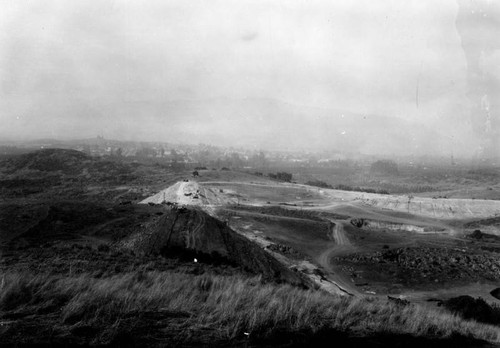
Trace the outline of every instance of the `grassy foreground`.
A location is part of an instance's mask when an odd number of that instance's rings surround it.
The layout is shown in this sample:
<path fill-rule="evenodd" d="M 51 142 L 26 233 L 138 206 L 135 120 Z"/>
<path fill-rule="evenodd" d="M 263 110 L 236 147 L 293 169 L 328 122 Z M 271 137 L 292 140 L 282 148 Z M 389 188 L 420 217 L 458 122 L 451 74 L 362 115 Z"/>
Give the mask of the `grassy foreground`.
<path fill-rule="evenodd" d="M 327 330 L 365 336 L 373 334 L 407 334 L 429 338 L 447 338 L 458 334 L 492 342 L 500 342 L 500 330 L 496 327 L 463 320 L 453 315 L 413 305 L 400 305 L 376 299 L 345 298 L 332 296 L 318 291 L 301 290 L 287 285 L 263 284 L 259 278 L 246 278 L 239 276 L 225 276 L 204 274 L 200 276 L 170 272 L 125 273 L 107 278 L 95 278 L 87 274 L 77 276 L 43 275 L 9 272 L 0 274 L 0 341 L 21 343 L 44 342 L 67 344 L 118 344 L 134 338 L 144 345 L 161 345 L 168 341 L 178 344 L 198 344 L 247 340 L 265 340 L 280 332 L 313 334 Z"/>

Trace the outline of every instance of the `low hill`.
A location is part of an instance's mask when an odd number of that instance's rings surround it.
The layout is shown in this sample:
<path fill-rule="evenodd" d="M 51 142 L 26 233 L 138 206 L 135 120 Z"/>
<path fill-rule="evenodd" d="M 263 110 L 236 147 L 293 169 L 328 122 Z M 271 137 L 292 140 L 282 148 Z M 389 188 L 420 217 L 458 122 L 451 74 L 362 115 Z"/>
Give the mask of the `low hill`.
<path fill-rule="evenodd" d="M 115 242 L 137 230 L 146 228 L 147 223 L 160 218 L 156 214 L 162 208 L 141 205 L 113 206 L 83 201 L 59 200 L 61 201 L 50 201 L 27 204 L 0 204 L 0 244 L 8 245 L 10 249 L 22 246 L 37 246 L 57 241 L 76 241 L 90 237 L 98 240 Z"/>
<path fill-rule="evenodd" d="M 9 159 L 3 162 L 4 167 L 4 171 L 11 172 L 26 170 L 33 170 L 49 172 L 61 171 L 65 173 L 73 173 L 80 170 L 87 163 L 92 163 L 92 158 L 88 155 L 79 151 L 64 149 L 44 149 L 41 150 L 18 156 Z"/>
<path fill-rule="evenodd" d="M 109 159 L 102 159 L 98 157 L 92 157 L 82 152 L 69 149 L 56 149 L 45 149 L 12 157 L 1 162 L 0 172 L 9 175 L 13 175 L 17 178 L 24 176 L 34 175 L 43 176 L 54 174 L 61 174 L 71 176 L 83 174 L 87 178 L 96 177 L 105 175 L 110 176 L 122 174 L 129 174 L 133 171 L 133 167 L 129 164 Z"/>
<path fill-rule="evenodd" d="M 0 191 L 4 198 L 24 197 L 37 195 L 37 197 L 46 200 L 64 196 L 68 198 L 75 197 L 89 190 L 85 186 L 94 185 L 102 186 L 101 192 L 111 189 L 111 185 L 121 185 L 132 182 L 138 178 L 137 169 L 132 164 L 110 158 L 106 159 L 90 156 L 80 151 L 64 149 L 46 149 L 11 157 L 0 162 Z"/>

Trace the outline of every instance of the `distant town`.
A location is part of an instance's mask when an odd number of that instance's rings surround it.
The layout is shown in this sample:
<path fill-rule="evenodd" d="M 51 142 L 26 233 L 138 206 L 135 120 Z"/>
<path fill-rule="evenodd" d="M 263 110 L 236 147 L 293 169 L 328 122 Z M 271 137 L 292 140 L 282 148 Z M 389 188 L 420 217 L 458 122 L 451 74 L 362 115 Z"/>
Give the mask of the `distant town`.
<path fill-rule="evenodd" d="M 333 150 L 320 152 L 277 151 L 231 147 L 223 147 L 206 144 L 191 145 L 187 144 L 176 144 L 164 142 L 144 142 L 107 139 L 102 136 L 93 138 L 77 140 L 66 140 L 44 139 L 22 142 L 0 142 L 0 156 L 10 156 L 29 152 L 39 149 L 52 148 L 73 149 L 95 157 L 123 158 L 132 161 L 137 160 L 155 161 L 161 164 L 180 167 L 190 167 L 203 166 L 217 168 L 223 167 L 249 169 L 256 168 L 289 167 L 322 167 L 326 168 L 347 167 L 364 167 L 385 156 L 368 155 L 359 153 L 344 153 Z M 451 153 L 449 157 L 421 156 L 389 156 L 402 167 L 417 167 L 421 169 L 428 165 L 455 166 L 459 164 L 468 165 L 481 165 L 484 161 L 480 159 L 456 159 Z M 488 161 L 488 166 L 496 167 L 500 161 Z"/>

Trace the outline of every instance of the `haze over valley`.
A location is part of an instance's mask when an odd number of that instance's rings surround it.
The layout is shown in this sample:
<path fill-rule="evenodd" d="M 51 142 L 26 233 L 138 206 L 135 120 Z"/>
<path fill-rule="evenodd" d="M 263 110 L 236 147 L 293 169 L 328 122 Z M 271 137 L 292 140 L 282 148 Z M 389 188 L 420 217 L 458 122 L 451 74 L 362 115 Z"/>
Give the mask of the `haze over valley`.
<path fill-rule="evenodd" d="M 0 37 L 2 75 L 0 89 L 1 138 L 11 140 L 29 140 L 44 138 L 87 138 L 101 135 L 110 139 L 202 143 L 224 146 L 239 144 L 266 149 L 350 149 L 364 153 L 408 155 L 430 154 L 497 157 L 499 80 L 498 59 L 498 6 L 489 0 L 476 2 L 444 0 L 436 4 L 431 1 L 404 3 L 396 2 L 340 1 L 330 4 L 323 2 L 242 2 L 238 4 L 170 1 L 166 3 L 153 1 L 147 5 L 112 1 L 93 2 L 79 1 L 70 6 L 61 1 L 51 1 L 40 4 L 5 3 L 1 24 L 4 35 Z"/>

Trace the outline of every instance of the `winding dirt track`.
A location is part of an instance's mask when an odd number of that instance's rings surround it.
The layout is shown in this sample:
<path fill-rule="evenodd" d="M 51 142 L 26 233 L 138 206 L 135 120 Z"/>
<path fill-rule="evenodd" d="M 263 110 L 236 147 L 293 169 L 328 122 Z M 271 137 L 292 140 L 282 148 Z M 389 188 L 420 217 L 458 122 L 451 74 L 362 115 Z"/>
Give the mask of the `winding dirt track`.
<path fill-rule="evenodd" d="M 315 260 L 320 265 L 327 271 L 327 279 L 338 287 L 342 291 L 350 295 L 359 295 L 360 293 L 350 282 L 350 280 L 345 278 L 335 271 L 330 260 L 334 256 L 344 252 L 352 251 L 354 247 L 344 232 L 344 226 L 342 222 L 335 220 L 331 220 L 330 238 L 336 243 L 321 253 Z"/>

